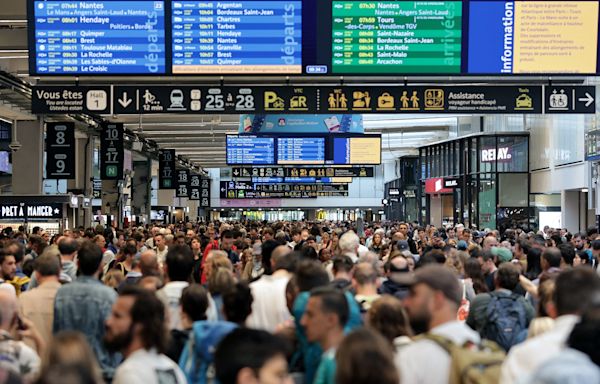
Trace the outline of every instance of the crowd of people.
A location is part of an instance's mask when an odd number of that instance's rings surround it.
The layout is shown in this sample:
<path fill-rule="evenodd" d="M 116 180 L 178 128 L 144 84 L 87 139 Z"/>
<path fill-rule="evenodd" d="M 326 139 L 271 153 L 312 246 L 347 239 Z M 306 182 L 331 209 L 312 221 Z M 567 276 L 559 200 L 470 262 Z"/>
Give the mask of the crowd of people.
<path fill-rule="evenodd" d="M 171 384 L 196 383 L 244 384 L 255 383 L 357 384 L 518 383 L 600 383 L 600 237 L 596 228 L 574 235 L 563 229 L 544 228 L 540 232 L 472 230 L 460 224 L 448 228 L 422 227 L 415 223 L 309 222 L 249 222 L 245 221 L 129 227 L 123 230 L 101 227 L 66 230 L 52 237 L 39 228 L 4 229 L 0 237 L 0 383 L 90 384 L 109 383 Z"/>

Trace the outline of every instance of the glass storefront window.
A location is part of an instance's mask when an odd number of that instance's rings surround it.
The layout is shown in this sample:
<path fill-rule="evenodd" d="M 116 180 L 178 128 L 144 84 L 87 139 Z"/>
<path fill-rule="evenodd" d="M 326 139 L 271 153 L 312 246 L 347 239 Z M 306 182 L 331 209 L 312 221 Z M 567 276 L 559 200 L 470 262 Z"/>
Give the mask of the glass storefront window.
<path fill-rule="evenodd" d="M 480 177 L 478 192 L 479 212 L 479 229 L 492 228 L 490 229 L 496 228 L 496 184 L 491 174 L 485 174 Z"/>
<path fill-rule="evenodd" d="M 478 172 L 478 166 L 477 168 L 478 160 L 478 152 L 477 138 L 472 138 L 470 144 L 470 162 L 469 173 L 473 174 Z"/>
<path fill-rule="evenodd" d="M 526 173 L 513 174 L 507 173 L 505 174 L 499 174 L 499 195 L 498 193 L 500 207 L 527 207 L 529 198 L 527 184 L 528 186 L 528 179 L 529 175 Z"/>
<path fill-rule="evenodd" d="M 496 136 L 485 136 L 480 138 L 479 160 L 480 172 L 496 172 Z"/>
<path fill-rule="evenodd" d="M 528 154 L 528 136 L 511 136 L 507 137 L 499 136 L 498 140 L 496 156 L 497 158 L 497 172 L 527 172 L 529 159 Z"/>

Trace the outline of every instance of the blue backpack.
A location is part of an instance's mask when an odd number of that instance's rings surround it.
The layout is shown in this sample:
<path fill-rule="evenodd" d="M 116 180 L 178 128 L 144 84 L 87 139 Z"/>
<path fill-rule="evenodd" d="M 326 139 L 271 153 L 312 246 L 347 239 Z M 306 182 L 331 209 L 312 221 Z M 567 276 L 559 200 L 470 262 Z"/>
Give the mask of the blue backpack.
<path fill-rule="evenodd" d="M 507 351 L 513 346 L 525 340 L 527 336 L 527 317 L 524 304 L 519 300 L 520 296 L 515 294 L 507 295 L 500 295 L 491 293 L 491 300 L 486 309 L 487 321 L 483 328 L 481 336 L 484 338 L 495 342 Z"/>
<path fill-rule="evenodd" d="M 188 341 L 185 346 L 179 361 L 179 365 L 186 376 L 188 384 L 209 384 L 217 382 L 214 367 L 214 353 L 218 344 L 223 338 L 238 326 L 233 323 L 225 321 L 196 321 L 193 325 Z"/>

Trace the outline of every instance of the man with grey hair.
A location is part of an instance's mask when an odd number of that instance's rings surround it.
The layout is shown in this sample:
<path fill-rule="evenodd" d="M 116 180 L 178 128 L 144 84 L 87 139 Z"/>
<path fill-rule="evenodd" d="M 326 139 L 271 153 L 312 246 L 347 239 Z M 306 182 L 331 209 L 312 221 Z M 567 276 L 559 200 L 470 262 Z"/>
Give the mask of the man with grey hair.
<path fill-rule="evenodd" d="M 360 240 L 358 236 L 354 231 L 351 230 L 346 232 L 340 237 L 339 242 L 339 246 L 342 254 L 350 257 L 355 264 L 358 260 L 358 257 L 367 253 L 368 249 L 360 244 Z"/>
<path fill-rule="evenodd" d="M 291 254 L 291 249 L 286 245 L 280 245 L 275 248 L 272 253 L 270 262 L 273 271 L 273 275 L 264 275 L 258 280 L 250 284 L 250 288 L 253 296 L 252 311 L 251 315 L 246 319 L 246 325 L 250 328 L 262 329 L 273 333 L 279 325 L 291 319 L 286 300 L 286 288 L 289 281 L 295 268 L 295 259 Z"/>

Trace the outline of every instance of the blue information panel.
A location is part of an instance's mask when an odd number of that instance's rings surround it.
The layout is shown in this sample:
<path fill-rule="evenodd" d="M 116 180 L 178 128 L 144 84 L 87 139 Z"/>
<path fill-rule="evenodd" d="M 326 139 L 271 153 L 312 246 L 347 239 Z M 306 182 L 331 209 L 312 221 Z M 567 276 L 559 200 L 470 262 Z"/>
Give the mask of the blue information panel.
<path fill-rule="evenodd" d="M 298 138 L 278 138 L 277 161 L 278 164 L 291 164 L 295 165 L 304 164 L 324 164 L 325 160 L 325 139 L 321 137 L 307 138 L 300 137 Z"/>
<path fill-rule="evenodd" d="M 164 10 L 164 1 L 132 0 L 128 1 L 108 0 L 65 1 L 59 0 L 48 0 L 33 2 L 34 30 L 33 53 L 31 63 L 33 72 L 40 74 L 73 75 L 124 74 L 164 74 L 166 67 Z"/>
<path fill-rule="evenodd" d="M 274 164 L 274 139 L 267 137 L 241 136 L 227 136 L 226 142 L 227 164 L 230 165 L 240 164 L 255 165 L 269 165 Z"/>
<path fill-rule="evenodd" d="M 174 0 L 172 4 L 172 49 L 173 53 L 172 74 L 302 74 L 302 1 L 218 1 Z"/>

